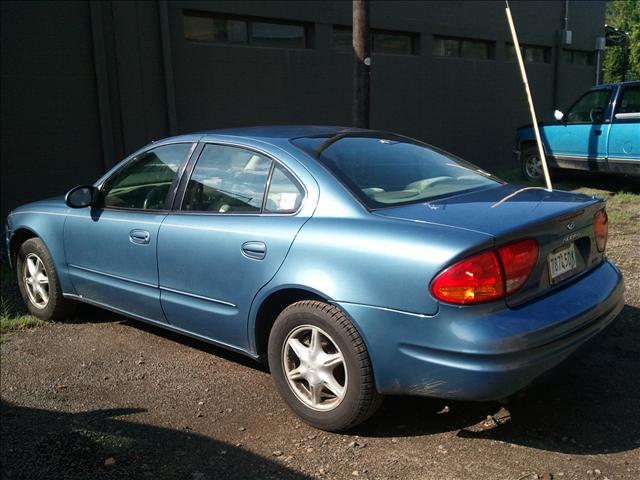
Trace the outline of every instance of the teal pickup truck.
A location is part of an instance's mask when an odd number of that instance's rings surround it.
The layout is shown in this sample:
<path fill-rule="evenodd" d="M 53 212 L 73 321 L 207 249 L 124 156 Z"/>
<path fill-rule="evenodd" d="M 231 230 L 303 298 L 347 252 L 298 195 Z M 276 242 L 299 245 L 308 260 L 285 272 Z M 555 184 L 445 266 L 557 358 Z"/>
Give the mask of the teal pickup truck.
<path fill-rule="evenodd" d="M 599 85 L 584 93 L 564 114 L 556 109 L 554 114 L 556 122 L 539 123 L 542 141 L 549 166 L 555 169 L 568 169 L 627 174 L 640 177 L 640 80 L 621 83 Z M 533 127 L 529 125 L 518 129 L 516 140 L 516 157 L 520 163 L 524 175 L 530 182 L 542 179 L 542 167 L 535 139 Z"/>

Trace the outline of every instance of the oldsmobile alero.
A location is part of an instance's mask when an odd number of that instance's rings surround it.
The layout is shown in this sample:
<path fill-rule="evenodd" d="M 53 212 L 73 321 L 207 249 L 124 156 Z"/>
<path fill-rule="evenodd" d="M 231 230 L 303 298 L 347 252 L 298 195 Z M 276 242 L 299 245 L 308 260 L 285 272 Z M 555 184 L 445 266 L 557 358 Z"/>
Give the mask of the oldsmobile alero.
<path fill-rule="evenodd" d="M 377 409 L 384 394 L 405 394 L 469 400 L 501 399 L 521 390 L 609 326 L 623 307 L 623 280 L 618 270 L 605 256 L 608 226 L 604 202 L 591 196 L 539 188 L 518 189 L 453 155 L 404 136 L 374 131 L 328 127 L 254 127 L 179 136 L 155 142 L 129 156 L 92 185 L 74 188 L 63 197 L 35 202 L 17 208 L 8 215 L 4 248 L 8 262 L 14 266 L 23 298 L 32 314 L 46 320 L 64 317 L 79 300 L 230 349 L 269 363 L 275 385 L 290 408 L 309 424 L 328 430 L 345 430 L 363 421 Z"/>

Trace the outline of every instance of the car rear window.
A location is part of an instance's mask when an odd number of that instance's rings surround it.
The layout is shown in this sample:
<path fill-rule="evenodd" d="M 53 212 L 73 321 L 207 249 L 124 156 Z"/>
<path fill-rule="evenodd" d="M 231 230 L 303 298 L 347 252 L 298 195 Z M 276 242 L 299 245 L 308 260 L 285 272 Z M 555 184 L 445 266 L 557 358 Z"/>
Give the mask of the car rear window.
<path fill-rule="evenodd" d="M 293 144 L 317 160 L 345 185 L 356 197 L 370 209 L 383 208 L 402 204 L 422 202 L 467 191 L 494 186 L 503 182 L 482 169 L 443 151 L 414 140 L 395 135 L 376 133 L 350 132 L 332 135 L 300 137 L 292 140 Z"/>

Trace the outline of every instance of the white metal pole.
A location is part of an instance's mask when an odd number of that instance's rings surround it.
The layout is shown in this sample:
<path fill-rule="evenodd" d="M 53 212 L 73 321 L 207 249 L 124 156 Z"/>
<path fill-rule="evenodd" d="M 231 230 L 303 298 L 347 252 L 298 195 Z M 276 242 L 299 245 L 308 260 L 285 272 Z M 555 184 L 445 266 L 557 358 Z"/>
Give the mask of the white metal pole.
<path fill-rule="evenodd" d="M 509 6 L 508 0 L 505 0 L 506 6 L 506 13 L 511 32 L 516 54 L 527 96 L 539 153 L 543 169 L 546 185 L 548 190 L 552 190 L 552 186 L 543 146 L 541 138 L 538 124 L 528 80 L 524 64 L 516 31 Z"/>

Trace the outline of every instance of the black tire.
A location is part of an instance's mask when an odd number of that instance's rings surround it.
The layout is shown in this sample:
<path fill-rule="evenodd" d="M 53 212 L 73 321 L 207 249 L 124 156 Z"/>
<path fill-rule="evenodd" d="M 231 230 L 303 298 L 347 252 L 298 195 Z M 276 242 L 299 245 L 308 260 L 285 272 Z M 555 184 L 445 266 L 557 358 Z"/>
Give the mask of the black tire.
<path fill-rule="evenodd" d="M 31 238 L 22 243 L 18 251 L 16 261 L 16 274 L 20 293 L 30 313 L 37 318 L 44 320 L 60 320 L 70 314 L 76 306 L 75 302 L 65 299 L 62 294 L 56 270 L 49 252 L 43 242 L 38 238 Z M 38 305 L 38 297 L 43 302 L 43 296 L 34 296 L 28 292 L 27 279 L 29 270 L 27 265 L 28 259 L 39 259 L 42 263 L 44 273 L 47 279 L 48 301 L 43 305 Z"/>
<path fill-rule="evenodd" d="M 369 418 L 380 406 L 383 398 L 375 389 L 373 374 L 367 349 L 359 333 L 347 317 L 335 306 L 319 301 L 306 300 L 294 303 L 281 312 L 277 318 L 269 336 L 268 355 L 270 370 L 278 391 L 293 412 L 308 424 L 320 429 L 330 431 L 342 431 L 353 427 Z M 306 328 L 319 329 L 325 342 L 322 348 L 324 354 L 327 350 L 337 346 L 336 352 L 342 354 L 343 362 L 336 368 L 343 369 L 345 391 L 338 404 L 329 410 L 319 411 L 304 403 L 299 397 L 300 393 L 295 393 L 285 371 L 285 362 L 290 360 L 285 351 L 285 344 L 290 336 Z M 301 380 L 303 387 L 306 380 Z"/>
<path fill-rule="evenodd" d="M 541 161 L 537 146 L 536 144 L 531 144 L 524 147 L 521 154 L 521 165 L 522 173 L 526 180 L 537 183 L 543 181 L 544 174 L 543 173 Z"/>

